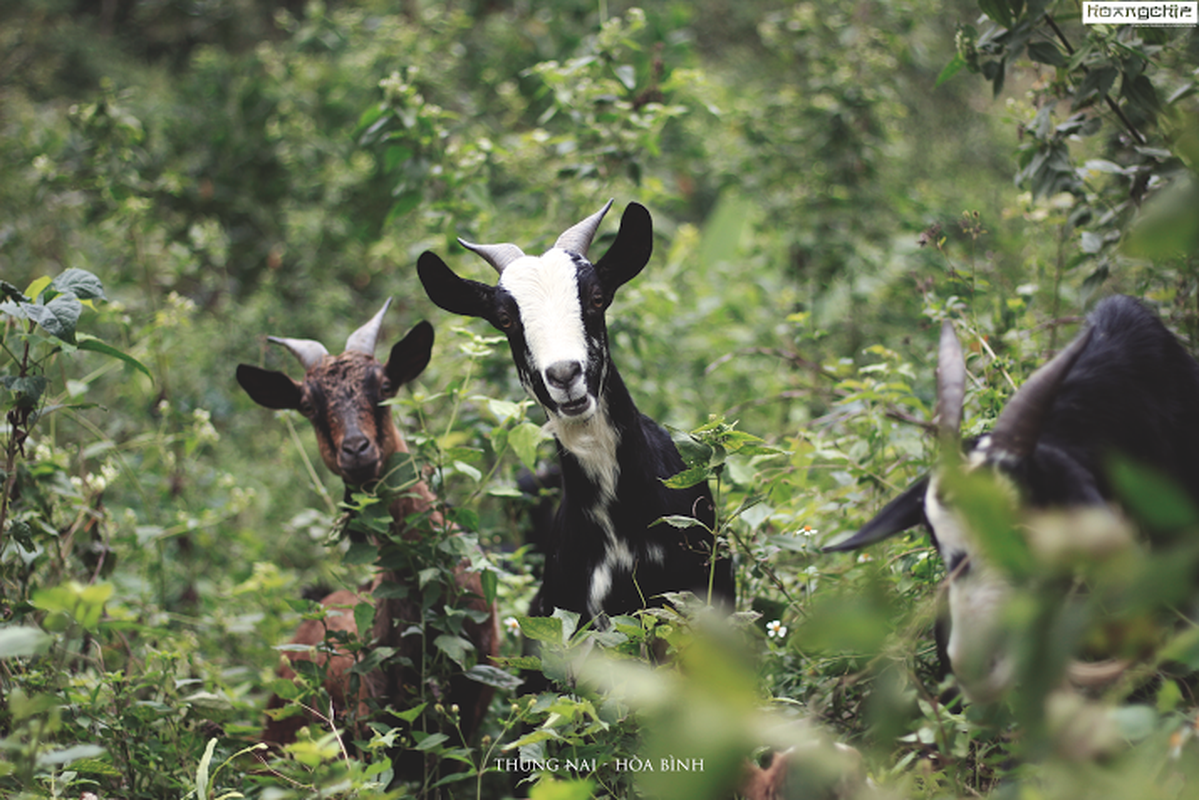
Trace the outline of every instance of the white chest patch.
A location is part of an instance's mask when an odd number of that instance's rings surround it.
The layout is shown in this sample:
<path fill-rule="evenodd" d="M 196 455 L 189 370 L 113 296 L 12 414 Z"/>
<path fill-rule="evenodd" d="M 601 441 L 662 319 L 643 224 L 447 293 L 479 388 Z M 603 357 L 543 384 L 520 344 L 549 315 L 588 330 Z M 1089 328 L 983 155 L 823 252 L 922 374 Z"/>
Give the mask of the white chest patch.
<path fill-rule="evenodd" d="M 540 371 L 557 362 L 573 360 L 586 365 L 588 353 L 580 303 L 576 266 L 566 251 L 552 249 L 540 257 L 525 256 L 511 263 L 503 271 L 498 285 L 512 296 L 520 310 L 521 322 L 534 369 Z"/>

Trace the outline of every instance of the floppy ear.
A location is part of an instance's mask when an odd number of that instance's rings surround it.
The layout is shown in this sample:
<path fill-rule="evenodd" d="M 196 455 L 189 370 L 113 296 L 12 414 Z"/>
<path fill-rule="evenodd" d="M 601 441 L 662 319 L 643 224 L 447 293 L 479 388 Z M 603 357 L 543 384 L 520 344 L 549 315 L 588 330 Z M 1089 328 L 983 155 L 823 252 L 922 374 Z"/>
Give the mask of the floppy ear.
<path fill-rule="evenodd" d="M 623 213 L 616 239 L 606 253 L 594 265 L 606 294 L 610 298 L 618 288 L 639 274 L 648 262 L 652 253 L 653 245 L 652 219 L 647 209 L 639 203 L 630 203 Z"/>
<path fill-rule="evenodd" d="M 256 403 L 270 409 L 298 409 L 302 399 L 302 392 L 300 384 L 281 372 L 262 369 L 251 365 L 242 364 L 237 367 L 236 376 L 238 382 Z"/>
<path fill-rule="evenodd" d="M 491 320 L 493 314 L 495 288 L 480 282 L 461 278 L 450 269 L 441 258 L 429 251 L 425 251 L 418 259 L 418 274 L 428 296 L 437 305 L 448 312 Z"/>
<path fill-rule="evenodd" d="M 434 339 L 434 330 L 431 324 L 426 321 L 421 321 L 399 342 L 392 347 L 385 370 L 393 393 L 406 383 L 416 378 L 425 368 L 429 362 Z"/>
<path fill-rule="evenodd" d="M 856 533 L 844 541 L 822 548 L 823 552 L 839 552 L 853 550 L 876 542 L 926 522 L 924 507 L 924 499 L 929 485 L 929 476 L 925 475 L 890 502 L 871 520 Z"/>

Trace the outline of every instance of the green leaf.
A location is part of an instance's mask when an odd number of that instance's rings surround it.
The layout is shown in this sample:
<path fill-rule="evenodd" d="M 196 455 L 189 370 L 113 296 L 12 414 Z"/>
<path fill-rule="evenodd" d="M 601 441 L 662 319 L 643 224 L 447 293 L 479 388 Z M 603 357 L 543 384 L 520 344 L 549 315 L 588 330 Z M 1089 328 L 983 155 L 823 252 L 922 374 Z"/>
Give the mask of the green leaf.
<path fill-rule="evenodd" d="M 468 655 L 475 647 L 465 638 L 448 634 L 441 634 L 434 641 L 434 645 L 463 669 L 467 668 L 466 663 Z"/>
<path fill-rule="evenodd" d="M 494 570 L 488 569 L 483 569 L 479 574 L 484 601 L 488 606 L 495 602 L 498 586 L 498 575 Z"/>
<path fill-rule="evenodd" d="M 617 65 L 613 70 L 617 78 L 627 90 L 631 91 L 636 88 L 636 77 L 635 68 L 631 65 Z"/>
<path fill-rule="evenodd" d="M 955 54 L 953 58 L 948 62 L 938 75 L 933 88 L 938 88 L 951 79 L 966 66 L 966 60 L 959 54 Z"/>
<path fill-rule="evenodd" d="M 681 529 L 685 529 L 697 526 L 703 526 L 700 521 L 692 517 L 681 515 L 667 515 L 656 520 L 650 525 L 655 525 L 664 523 L 674 528 Z"/>
<path fill-rule="evenodd" d="M 76 325 L 82 311 L 82 304 L 72 295 L 59 295 L 44 305 L 33 304 L 24 306 L 27 316 L 50 334 L 64 341 L 73 342 Z"/>
<path fill-rule="evenodd" d="M 554 617 L 518 617 L 518 622 L 524 636 L 530 639 L 556 644 L 564 643 L 562 620 Z"/>
<path fill-rule="evenodd" d="M 428 735 L 416 744 L 415 749 L 419 751 L 428 751 L 440 745 L 449 739 L 448 735 L 440 733 L 434 733 Z"/>
<path fill-rule="evenodd" d="M 1010 11 L 1005 0 L 979 0 L 978 4 L 981 10 L 991 19 L 1007 28 L 1012 27 L 1013 21 Z"/>
<path fill-rule="evenodd" d="M 524 465 L 531 470 L 535 471 L 537 463 L 537 450 L 540 443 L 551 438 L 541 427 L 529 422 L 520 422 L 511 432 L 509 436 L 509 443 L 513 450 Z"/>
<path fill-rule="evenodd" d="M 81 300 L 97 299 L 106 300 L 101 281 L 93 274 L 85 270 L 71 267 L 52 280 L 51 286 L 61 294 L 70 294 Z"/>
<path fill-rule="evenodd" d="M 1113 458 L 1109 470 L 1116 492 L 1127 509 L 1138 519 L 1150 528 L 1159 531 L 1174 531 L 1195 526 L 1199 521 L 1199 515 L 1189 497 L 1170 479 L 1156 470 L 1123 458 Z"/>
<path fill-rule="evenodd" d="M 218 739 L 214 737 L 208 741 L 205 751 L 201 759 L 197 770 L 196 783 L 196 789 L 198 800 L 207 800 L 208 796 L 209 782 L 209 774 L 210 766 Z"/>
<path fill-rule="evenodd" d="M 1027 50 L 1029 57 L 1032 61 L 1058 67 L 1062 67 L 1066 65 L 1066 58 L 1054 43 L 1047 41 L 1037 41 L 1029 44 Z"/>
<path fill-rule="evenodd" d="M 428 704 L 426 703 L 421 703 L 402 712 L 391 712 L 398 718 L 407 723 L 412 723 L 421 715 Z"/>
<path fill-rule="evenodd" d="M 48 651 L 53 641 L 53 637 L 39 628 L 23 626 L 13 626 L 0 629 L 0 659 L 41 655 Z"/>
<path fill-rule="evenodd" d="M 711 478 L 711 470 L 707 463 L 691 467 L 668 478 L 662 479 L 663 484 L 667 487 L 673 489 L 685 489 L 699 484 Z M 708 452 L 713 452 L 710 448 Z"/>
<path fill-rule="evenodd" d="M 18 407 L 27 408 L 34 408 L 40 400 L 48 384 L 47 380 L 42 374 L 22 377 L 16 376 L 0 376 L 0 385 L 15 396 L 14 402 Z"/>
<path fill-rule="evenodd" d="M 471 680 L 486 685 L 505 690 L 515 690 L 522 684 L 522 679 L 494 666 L 479 664 L 466 671 L 465 676 Z"/>

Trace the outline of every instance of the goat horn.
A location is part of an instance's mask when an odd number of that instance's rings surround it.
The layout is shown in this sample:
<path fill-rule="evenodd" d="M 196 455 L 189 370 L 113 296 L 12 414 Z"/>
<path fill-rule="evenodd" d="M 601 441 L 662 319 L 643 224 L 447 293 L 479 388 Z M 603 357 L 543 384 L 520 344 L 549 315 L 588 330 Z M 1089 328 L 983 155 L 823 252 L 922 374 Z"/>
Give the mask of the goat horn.
<path fill-rule="evenodd" d="M 579 222 L 560 235 L 555 243 L 554 247 L 586 257 L 591 243 L 603 218 L 614 202 L 611 198 L 601 210 Z"/>
<path fill-rule="evenodd" d="M 384 304 L 381 310 L 364 325 L 351 334 L 347 340 L 345 352 L 358 352 L 373 356 L 382 324 L 383 318 L 391 303 L 390 296 Z"/>
<path fill-rule="evenodd" d="M 1022 458 L 1031 454 L 1036 445 L 1042 425 L 1052 406 L 1060 385 L 1090 340 L 1094 329 L 1090 328 L 1079 336 L 1049 362 L 1036 371 L 1020 388 L 1003 409 L 991 433 L 992 447 L 1015 458 Z"/>
<path fill-rule="evenodd" d="M 966 379 L 966 370 L 962 349 L 951 321 L 945 320 L 942 327 L 938 354 L 936 419 L 943 440 L 956 441 L 960 431 Z"/>
<path fill-rule="evenodd" d="M 267 341 L 286 347 L 300 362 L 307 371 L 321 361 L 328 353 L 327 349 L 318 341 L 307 339 L 294 339 L 269 336 Z"/>
<path fill-rule="evenodd" d="M 525 256 L 524 252 L 517 245 L 509 243 L 491 245 L 473 244 L 459 237 L 458 242 L 464 247 L 478 254 L 492 266 L 498 273 L 502 274 L 504 268 L 514 261 Z"/>

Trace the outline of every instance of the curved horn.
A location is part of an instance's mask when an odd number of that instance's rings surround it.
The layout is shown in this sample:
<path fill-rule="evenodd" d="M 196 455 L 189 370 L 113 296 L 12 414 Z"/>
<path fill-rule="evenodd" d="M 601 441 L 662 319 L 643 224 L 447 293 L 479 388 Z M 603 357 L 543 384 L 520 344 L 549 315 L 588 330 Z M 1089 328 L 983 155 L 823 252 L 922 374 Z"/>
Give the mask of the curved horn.
<path fill-rule="evenodd" d="M 459 237 L 458 242 L 464 247 L 479 255 L 491 265 L 497 272 L 502 274 L 504 268 L 514 261 L 525 256 L 521 248 L 514 244 L 508 243 L 493 245 L 473 244 Z"/>
<path fill-rule="evenodd" d="M 959 434 L 963 409 L 966 379 L 966 369 L 962 350 L 951 320 L 945 320 L 942 327 L 938 354 L 936 419 L 942 439 L 956 440 Z"/>
<path fill-rule="evenodd" d="M 554 247 L 581 255 L 585 257 L 597 230 L 603 218 L 612 205 L 614 200 L 610 199 L 601 210 L 579 222 L 560 235 L 556 241 Z"/>
<path fill-rule="evenodd" d="M 327 349 L 318 341 L 307 339 L 294 339 L 269 336 L 267 341 L 286 347 L 300 362 L 307 371 L 318 363 L 328 354 Z"/>
<path fill-rule="evenodd" d="M 1052 406 L 1061 383 L 1091 339 L 1094 329 L 1090 328 L 1079 336 L 1049 362 L 1036 371 L 1020 388 L 1003 409 L 991 434 L 992 448 L 1016 458 L 1022 458 L 1030 454 L 1036 446 L 1042 425 Z"/>
<path fill-rule="evenodd" d="M 383 318 L 391 303 L 390 296 L 384 304 L 381 310 L 365 324 L 351 334 L 347 340 L 345 348 L 346 352 L 358 352 L 373 356 L 380 331 Z"/>

